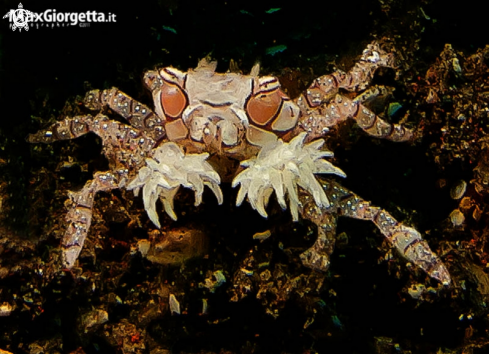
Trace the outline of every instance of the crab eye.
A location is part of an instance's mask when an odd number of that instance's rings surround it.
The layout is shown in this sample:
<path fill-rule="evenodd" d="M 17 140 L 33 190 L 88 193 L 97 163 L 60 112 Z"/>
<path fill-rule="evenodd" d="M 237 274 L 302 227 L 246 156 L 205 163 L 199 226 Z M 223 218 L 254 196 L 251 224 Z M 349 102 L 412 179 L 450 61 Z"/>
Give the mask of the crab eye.
<path fill-rule="evenodd" d="M 276 116 L 281 106 L 282 102 L 282 98 L 279 90 L 274 90 L 269 92 L 264 93 L 260 93 L 250 98 L 247 104 L 246 109 L 248 114 L 252 121 L 258 125 L 262 126 L 267 124 L 272 119 Z"/>
<path fill-rule="evenodd" d="M 179 86 L 165 82 L 164 83 L 161 88 L 161 104 L 165 115 L 171 118 L 176 118 L 180 116 L 185 108 L 187 104 L 187 98 L 183 90 Z"/>

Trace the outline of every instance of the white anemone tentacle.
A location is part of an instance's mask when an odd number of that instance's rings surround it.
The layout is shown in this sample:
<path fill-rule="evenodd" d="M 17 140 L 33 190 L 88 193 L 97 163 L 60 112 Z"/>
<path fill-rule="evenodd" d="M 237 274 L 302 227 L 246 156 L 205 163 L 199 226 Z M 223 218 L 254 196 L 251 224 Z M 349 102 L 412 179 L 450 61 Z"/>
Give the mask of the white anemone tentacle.
<path fill-rule="evenodd" d="M 279 205 L 286 210 L 285 194 L 288 198 L 292 216 L 294 221 L 298 220 L 300 202 L 298 197 L 297 186 L 301 187 L 312 195 L 319 208 L 329 207 L 330 203 L 323 189 L 313 174 L 333 174 L 343 177 L 347 177 L 344 172 L 323 158 L 333 156 L 332 151 L 321 150 L 325 140 L 319 139 L 304 145 L 306 132 L 300 134 L 287 143 L 279 139 L 263 147 L 256 157 L 243 161 L 241 166 L 246 168 L 233 179 L 232 186 L 241 185 L 236 203 L 239 207 L 247 195 L 252 207 L 264 217 L 268 217 L 265 209 L 268 203 L 271 193 L 275 191 Z"/>
<path fill-rule="evenodd" d="M 178 145 L 172 142 L 167 142 L 158 147 L 155 151 L 152 158 L 146 158 L 146 162 L 147 166 L 142 167 L 139 171 L 137 176 L 125 187 L 129 190 L 133 190 L 136 197 L 142 187 L 143 191 L 143 200 L 145 209 L 151 221 L 159 228 L 161 227 L 156 210 L 156 202 L 158 198 L 161 200 L 165 211 L 173 220 L 177 219 L 174 209 L 174 198 L 180 186 L 194 190 L 195 196 L 195 206 L 199 206 L 202 201 L 202 195 L 204 190 L 204 186 L 208 186 L 216 196 L 219 204 L 222 204 L 223 198 L 222 192 L 219 186 L 220 182 L 220 178 L 218 174 L 207 161 L 208 153 L 186 155 Z"/>

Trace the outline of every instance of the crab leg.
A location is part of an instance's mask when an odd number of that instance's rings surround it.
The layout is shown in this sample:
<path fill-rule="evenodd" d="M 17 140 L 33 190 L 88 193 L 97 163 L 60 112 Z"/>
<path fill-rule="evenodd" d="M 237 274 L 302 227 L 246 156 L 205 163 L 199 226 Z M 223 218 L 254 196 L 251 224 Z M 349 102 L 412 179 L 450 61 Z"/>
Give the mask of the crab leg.
<path fill-rule="evenodd" d="M 314 108 L 309 107 L 303 96 L 299 97 L 297 102 L 303 113 L 299 121 L 297 130 L 302 130 L 308 133 L 308 141 L 325 135 L 329 130 L 329 128 L 349 118 L 355 119 L 360 128 L 372 136 L 398 142 L 413 140 L 413 131 L 399 124 L 390 123 L 383 120 L 366 107 L 356 100 L 337 94 L 334 98 L 333 102 Z"/>
<path fill-rule="evenodd" d="M 390 96 L 393 94 L 394 88 L 389 87 L 382 85 L 375 85 L 369 88 L 368 88 L 360 94 L 359 95 L 355 97 L 354 102 L 358 102 L 359 103 L 364 104 L 371 101 L 377 97 L 381 96 L 385 97 Z"/>
<path fill-rule="evenodd" d="M 422 269 L 431 277 L 439 281 L 446 286 L 450 285 L 451 279 L 447 269 L 440 259 L 432 252 L 427 242 L 423 240 L 419 232 L 412 228 L 404 225 L 396 220 L 388 213 L 380 208 L 372 206 L 367 202 L 338 184 L 329 181 L 327 182 L 323 181 L 323 187 L 331 203 L 330 207 L 322 211 L 324 214 L 338 211 L 340 215 L 347 216 L 353 218 L 372 221 L 387 239 L 398 251 L 402 256 Z M 331 254 L 331 245 L 324 242 L 321 229 L 325 228 L 324 222 L 328 220 L 318 212 L 318 208 L 313 208 L 309 207 L 312 198 L 304 193 L 301 197 L 301 201 L 304 206 L 302 213 L 303 217 L 312 221 L 318 225 L 319 233 L 318 239 L 312 247 L 304 253 L 314 253 L 320 255 L 323 253 Z"/>
<path fill-rule="evenodd" d="M 393 54 L 383 50 L 375 40 L 364 51 L 360 59 L 348 73 L 337 70 L 335 73 L 317 78 L 310 86 L 304 94 L 297 98 L 296 102 L 302 112 L 296 129 L 292 135 L 296 135 L 300 131 L 306 131 L 308 135 L 307 141 L 323 136 L 328 132 L 329 128 L 349 118 L 355 119 L 360 127 L 370 135 L 395 141 L 408 141 L 412 139 L 414 132 L 398 124 L 394 124 L 384 121 L 362 104 L 376 95 L 389 91 L 380 86 L 375 90 L 368 90 L 353 100 L 338 93 L 340 89 L 351 91 L 360 91 L 365 89 L 379 67 L 386 67 L 395 68 Z"/>
<path fill-rule="evenodd" d="M 308 141 L 325 135 L 329 130 L 329 128 L 349 118 L 355 119 L 360 128 L 372 136 L 398 142 L 413 140 L 413 131 L 399 124 L 390 123 L 383 120 L 358 101 L 338 94 L 331 103 L 322 106 L 315 109 L 308 107 L 303 96 L 299 97 L 297 102 L 303 114 L 299 121 L 297 130 L 302 130 L 308 133 Z"/>
<path fill-rule="evenodd" d="M 357 91 L 364 90 L 372 79 L 375 72 L 379 67 L 384 67 L 395 68 L 394 61 L 395 63 L 394 55 L 383 50 L 377 41 L 373 41 L 363 52 L 359 60 L 348 73 L 338 70 L 332 74 L 319 77 L 312 83 L 306 92 L 306 99 L 311 107 L 316 107 L 329 100 L 337 93 L 340 88 L 349 91 Z"/>
<path fill-rule="evenodd" d="M 64 267 L 71 269 L 74 265 L 83 247 L 91 222 L 94 197 L 98 191 L 109 191 L 118 187 L 118 178 L 110 172 L 96 172 L 93 180 L 89 180 L 81 190 L 77 192 L 71 192 L 70 197 L 72 205 L 66 216 L 68 226 L 61 243 L 63 250 L 62 254 Z"/>
<path fill-rule="evenodd" d="M 100 111 L 105 108 L 109 108 L 127 120 L 133 127 L 143 131 L 150 137 L 156 141 L 163 139 L 166 135 L 164 126 L 165 120 L 157 115 L 147 106 L 137 101 L 116 88 L 112 88 L 101 91 L 97 90 L 89 91 L 86 95 L 84 101 L 85 106 L 90 109 Z"/>
<path fill-rule="evenodd" d="M 145 152 L 151 150 L 155 144 L 155 140 L 127 125 L 111 120 L 103 114 L 99 114 L 94 117 L 90 115 L 72 117 L 56 122 L 48 128 L 28 136 L 27 140 L 32 143 L 51 143 L 60 140 L 74 139 L 89 132 L 93 132 L 101 138 L 105 154 L 111 164 L 116 163 L 122 169 L 117 170 L 121 176 L 127 173 L 127 168 L 138 166 L 144 162 Z"/>
<path fill-rule="evenodd" d="M 90 132 L 93 132 L 101 138 L 104 146 L 115 145 L 120 145 L 120 141 L 128 142 L 139 137 L 140 134 L 127 125 L 111 120 L 106 116 L 102 114 L 98 114 L 94 117 L 91 115 L 77 116 L 64 119 L 53 124 L 48 128 L 29 135 L 27 139 L 29 143 L 52 143 L 56 141 L 74 139 Z M 155 141 L 148 139 L 153 145 Z"/>
<path fill-rule="evenodd" d="M 67 118 L 61 121 L 59 121 L 53 124 L 48 128 L 29 135 L 27 139 L 29 143 L 51 143 L 60 140 L 67 140 L 76 138 L 94 130 L 94 117 L 90 115 L 78 116 L 71 118 Z"/>
<path fill-rule="evenodd" d="M 310 220 L 317 225 L 318 235 L 316 242 L 308 249 L 300 255 L 301 260 L 304 266 L 319 271 L 327 271 L 330 264 L 330 256 L 334 250 L 336 235 L 337 216 L 333 213 L 327 212 L 323 212 L 317 205 L 311 195 L 302 191 L 300 194 L 300 199 L 303 206 L 301 209 L 301 214 L 302 218 Z"/>

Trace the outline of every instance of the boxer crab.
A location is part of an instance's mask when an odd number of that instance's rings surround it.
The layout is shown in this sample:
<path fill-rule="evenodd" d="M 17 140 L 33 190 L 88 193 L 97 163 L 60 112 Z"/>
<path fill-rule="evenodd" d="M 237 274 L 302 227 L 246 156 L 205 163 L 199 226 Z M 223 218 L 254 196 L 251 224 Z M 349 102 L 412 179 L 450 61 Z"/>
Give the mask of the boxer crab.
<path fill-rule="evenodd" d="M 447 286 L 450 282 L 450 276 L 446 268 L 417 231 L 398 222 L 385 211 L 371 205 L 335 182 L 316 178 L 315 174 L 333 174 L 344 177 L 345 173 L 323 158 L 334 155 L 323 148 L 323 137 L 331 127 L 351 117 L 370 135 L 398 142 L 412 140 L 412 131 L 400 125 L 385 122 L 363 105 L 364 100 L 376 94 L 377 88 L 365 90 L 376 69 L 382 66 L 393 67 L 393 55 L 383 50 L 377 42 L 373 42 L 364 51 L 360 59 L 348 73 L 339 71 L 317 78 L 305 93 L 293 100 L 284 93 L 275 77 L 259 75 L 259 66 L 255 65 L 249 75 L 215 73 L 216 63 L 206 59 L 200 61 L 198 67 L 185 73 L 171 67 L 145 72 L 144 82 L 152 93 L 155 109 L 138 102 L 115 88 L 87 92 L 84 106 L 100 113 L 67 118 L 28 137 L 29 142 L 50 143 L 57 140 L 72 139 L 92 131 L 102 139 L 104 153 L 108 158 L 111 171 L 96 172 L 81 190 L 70 195 L 72 204 L 66 216 L 67 228 L 62 241 L 64 267 L 72 268 L 81 251 L 90 226 L 94 199 L 97 192 L 121 188 L 133 190 L 136 196 L 141 189 L 145 208 L 151 221 L 160 228 L 155 202 L 160 199 L 167 214 L 174 219 L 178 218 L 173 210 L 174 198 L 180 186 L 192 189 L 195 193 L 195 205 L 200 204 L 204 186 L 210 187 L 220 204 L 224 200 L 219 185 L 227 167 L 224 161 L 237 160 L 241 162 L 241 172 L 234 177 L 233 186 L 241 185 L 236 201 L 239 206 L 246 197 L 254 209 L 266 218 L 266 207 L 273 191 L 281 208 L 287 209 L 286 196 L 294 222 L 301 217 L 317 224 L 318 237 L 313 246 L 301 255 L 302 263 L 311 268 L 324 271 L 329 267 L 329 257 L 334 247 L 336 220 L 339 215 L 373 221 L 382 233 L 403 256 Z M 110 110 L 124 118 L 130 125 L 112 120 L 102 113 Z M 366 90 L 353 99 L 339 93 L 339 89 L 352 92 Z"/>

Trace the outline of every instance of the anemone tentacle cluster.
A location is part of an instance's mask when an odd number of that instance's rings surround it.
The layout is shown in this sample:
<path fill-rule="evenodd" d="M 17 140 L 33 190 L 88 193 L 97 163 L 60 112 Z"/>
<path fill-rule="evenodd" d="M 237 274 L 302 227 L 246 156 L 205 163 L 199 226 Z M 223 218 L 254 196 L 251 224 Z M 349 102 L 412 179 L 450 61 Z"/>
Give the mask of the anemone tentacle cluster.
<path fill-rule="evenodd" d="M 313 174 L 335 174 L 342 177 L 347 177 L 344 172 L 323 158 L 333 156 L 332 152 L 320 149 L 324 143 L 324 139 L 319 139 L 307 144 L 303 144 L 307 133 L 303 132 L 287 143 L 279 139 L 273 143 L 266 145 L 257 156 L 241 162 L 241 166 L 246 168 L 233 179 L 233 187 L 241 184 L 237 199 L 237 205 L 240 206 L 247 194 L 250 205 L 264 217 L 268 217 L 265 209 L 268 204 L 269 198 L 274 190 L 279 204 L 285 211 L 286 207 L 285 195 L 288 195 L 291 213 L 294 221 L 298 220 L 300 202 L 298 197 L 297 186 L 301 187 L 312 195 L 318 207 L 323 208 L 329 207 L 330 203 L 323 189 Z"/>
<path fill-rule="evenodd" d="M 180 186 L 191 189 L 195 192 L 195 205 L 198 206 L 202 201 L 202 195 L 204 190 L 204 186 L 208 186 L 216 196 L 219 204 L 222 204 L 223 198 L 222 192 L 219 186 L 220 182 L 220 177 L 213 169 L 211 165 L 206 161 L 209 155 L 208 153 L 196 154 L 189 154 L 185 155 L 181 148 L 176 144 L 172 142 L 168 142 L 163 144 L 154 151 L 153 158 L 146 158 L 146 165 L 139 170 L 138 174 L 125 188 L 129 190 L 133 190 L 136 197 L 142 187 L 143 192 L 142 195 L 145 209 L 151 221 L 159 228 L 161 227 L 156 210 L 156 202 L 158 198 L 161 199 L 165 212 L 174 220 L 178 219 L 173 208 L 174 202 L 174 198 Z"/>

